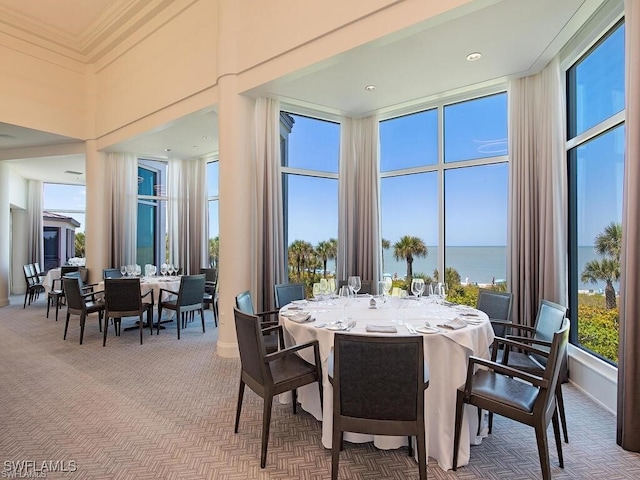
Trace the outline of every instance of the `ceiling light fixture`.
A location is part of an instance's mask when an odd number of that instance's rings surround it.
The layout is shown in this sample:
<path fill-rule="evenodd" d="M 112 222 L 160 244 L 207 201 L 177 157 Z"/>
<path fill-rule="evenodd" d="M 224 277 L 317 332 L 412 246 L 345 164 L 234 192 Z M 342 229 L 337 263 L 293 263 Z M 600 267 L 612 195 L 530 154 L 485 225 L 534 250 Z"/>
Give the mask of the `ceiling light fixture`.
<path fill-rule="evenodd" d="M 477 60 L 481 58 L 482 56 L 483 55 L 479 52 L 474 52 L 467 55 L 466 60 L 472 62 Z"/>
<path fill-rule="evenodd" d="M 375 90 L 376 88 L 376 86 L 372 84 L 365 86 L 364 89 L 369 92 L 371 92 Z"/>
<path fill-rule="evenodd" d="M 203 136 L 202 139 L 205 140 L 212 140 L 212 137 L 207 135 L 205 136 Z"/>
<path fill-rule="evenodd" d="M 82 172 L 75 171 L 69 170 L 67 170 L 63 173 L 73 175 L 81 175 L 84 173 Z"/>
<path fill-rule="evenodd" d="M 165 150 L 164 148 L 165 152 L 169 152 L 172 150 L 169 148 L 165 148 Z"/>

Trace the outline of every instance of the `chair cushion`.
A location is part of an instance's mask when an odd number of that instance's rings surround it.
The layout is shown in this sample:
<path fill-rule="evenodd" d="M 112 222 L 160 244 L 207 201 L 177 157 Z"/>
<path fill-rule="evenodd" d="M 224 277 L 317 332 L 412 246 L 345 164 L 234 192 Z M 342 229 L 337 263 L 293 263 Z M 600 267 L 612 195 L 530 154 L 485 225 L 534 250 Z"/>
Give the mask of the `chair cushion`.
<path fill-rule="evenodd" d="M 288 355 L 269 363 L 271 369 L 271 373 L 275 384 L 288 380 L 294 377 L 302 376 L 308 374 L 314 374 L 317 368 L 297 355 Z"/>
<path fill-rule="evenodd" d="M 510 406 L 526 412 L 532 412 L 533 407 L 539 391 L 537 387 L 535 387 L 530 384 L 487 370 L 479 370 L 473 375 L 471 395 L 486 398 L 495 402 Z M 459 388 L 464 392 L 464 385 Z"/>
<path fill-rule="evenodd" d="M 540 373 L 544 370 L 544 366 L 541 365 L 527 354 L 518 352 L 510 351 L 508 358 L 508 366 L 530 373 Z M 499 349 L 496 361 L 499 363 L 503 363 L 503 357 L 504 351 Z"/>

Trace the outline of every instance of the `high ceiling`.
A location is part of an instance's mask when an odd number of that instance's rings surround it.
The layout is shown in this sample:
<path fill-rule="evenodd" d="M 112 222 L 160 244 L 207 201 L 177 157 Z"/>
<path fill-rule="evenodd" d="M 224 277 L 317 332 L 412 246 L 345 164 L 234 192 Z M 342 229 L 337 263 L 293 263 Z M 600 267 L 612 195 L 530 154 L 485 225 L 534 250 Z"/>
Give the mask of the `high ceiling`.
<path fill-rule="evenodd" d="M 447 92 L 469 90 L 537 72 L 549 61 L 603 3 L 619 0 L 476 0 L 464 7 L 366 45 L 354 49 L 246 92 L 252 95 L 268 95 L 302 107 L 355 116 L 412 107 Z M 149 1 L 144 0 L 0 0 L 0 23 L 9 23 L 25 35 L 37 35 L 37 41 L 62 45 L 88 61 L 118 38 L 113 19 L 144 18 Z M 114 146 L 113 150 L 132 151 L 165 158 L 167 147 L 178 157 L 186 158 L 217 151 L 217 117 L 212 107 L 206 111 L 196 113 Z M 0 123 L 0 159 L 3 149 L 41 144 L 68 143 L 70 139 Z M 68 173 L 60 178 L 41 164 L 34 170 L 27 160 L 19 160 L 23 175 L 30 177 L 48 175 L 47 181 L 69 181 Z M 84 171 L 83 155 L 78 155 L 76 169 L 65 166 L 65 170 Z M 473 52 L 482 52 L 482 59 L 468 63 L 466 55 Z M 364 87 L 371 84 L 377 85 L 373 92 L 365 91 Z M 158 0 L 158 4 L 166 4 L 171 0 Z M 57 162 L 48 162 L 53 168 Z"/>

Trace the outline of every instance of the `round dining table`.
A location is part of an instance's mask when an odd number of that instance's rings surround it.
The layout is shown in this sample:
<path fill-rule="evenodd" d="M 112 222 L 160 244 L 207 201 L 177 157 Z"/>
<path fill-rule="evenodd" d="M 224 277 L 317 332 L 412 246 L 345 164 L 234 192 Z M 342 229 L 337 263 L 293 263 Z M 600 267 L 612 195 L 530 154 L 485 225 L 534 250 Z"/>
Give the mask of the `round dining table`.
<path fill-rule="evenodd" d="M 322 444 L 331 449 L 333 397 L 331 385 L 327 377 L 335 333 L 367 335 L 422 335 L 424 340 L 424 353 L 431 382 L 425 393 L 425 422 L 427 454 L 436 460 L 442 469 L 449 470 L 452 466 L 456 395 L 457 388 L 464 384 L 466 379 L 468 359 L 471 355 L 489 358 L 489 348 L 495 336 L 487 314 L 469 307 L 453 305 L 446 302 L 436 303 L 427 299 L 389 297 L 385 299 L 365 295 L 349 299 L 327 298 L 317 301 L 297 301 L 283 307 L 279 313 L 279 319 L 284 331 L 287 344 L 298 344 L 318 339 L 323 373 L 323 408 L 321 408 L 318 390 L 314 384 L 298 389 L 298 399 L 303 409 L 322 422 Z M 478 416 L 476 407 L 466 405 L 457 466 L 467 465 L 470 454 L 470 445 L 480 443 L 485 430 L 478 435 Z M 357 443 L 373 441 L 375 446 L 382 449 L 398 448 L 407 444 L 407 437 L 376 436 L 345 432 L 344 440 Z M 313 363 L 313 353 L 310 348 L 299 352 L 305 359 Z M 290 397 L 282 396 L 281 402 L 290 401 Z"/>

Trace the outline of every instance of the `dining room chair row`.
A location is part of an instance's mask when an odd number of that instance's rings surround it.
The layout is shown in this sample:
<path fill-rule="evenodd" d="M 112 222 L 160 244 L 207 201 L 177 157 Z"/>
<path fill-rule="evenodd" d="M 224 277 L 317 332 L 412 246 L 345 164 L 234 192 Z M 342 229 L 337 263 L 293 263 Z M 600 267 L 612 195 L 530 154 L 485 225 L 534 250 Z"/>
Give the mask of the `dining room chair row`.
<path fill-rule="evenodd" d="M 45 274 L 41 269 L 39 263 L 36 263 L 23 264 L 23 271 L 26 284 L 26 288 L 23 308 L 27 307 L 27 301 L 29 305 L 39 297 L 40 293 L 44 293 L 45 289 L 43 283 L 42 284 Z"/>

